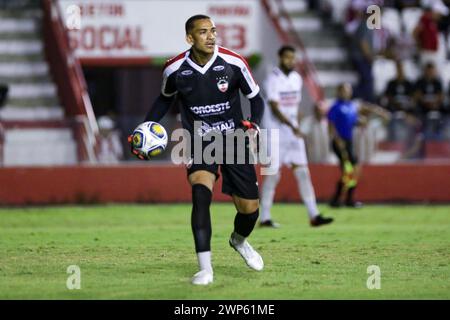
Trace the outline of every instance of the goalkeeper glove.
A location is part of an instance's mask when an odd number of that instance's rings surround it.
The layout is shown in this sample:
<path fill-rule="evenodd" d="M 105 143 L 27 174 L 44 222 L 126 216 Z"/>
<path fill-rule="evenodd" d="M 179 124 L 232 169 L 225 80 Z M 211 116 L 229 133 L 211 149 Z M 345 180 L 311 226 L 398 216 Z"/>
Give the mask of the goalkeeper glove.
<path fill-rule="evenodd" d="M 242 120 L 241 122 L 241 126 L 245 129 L 243 130 L 246 131 L 250 129 L 252 129 L 256 130 L 257 134 L 259 134 L 260 130 L 259 126 L 255 123 L 250 121 L 251 120 Z"/>
<path fill-rule="evenodd" d="M 135 155 L 137 157 L 142 160 L 146 160 L 146 158 L 136 150 L 134 149 L 133 138 L 134 137 L 133 135 L 129 135 L 127 139 L 127 140 L 130 145 L 131 149 L 131 153 Z"/>
<path fill-rule="evenodd" d="M 252 122 L 248 119 L 246 120 L 242 120 L 241 122 L 241 126 L 246 133 L 249 129 L 249 135 L 250 139 L 249 144 L 249 148 L 255 157 L 257 158 L 257 154 L 259 153 L 259 139 L 260 129 L 258 125 L 254 122 Z"/>

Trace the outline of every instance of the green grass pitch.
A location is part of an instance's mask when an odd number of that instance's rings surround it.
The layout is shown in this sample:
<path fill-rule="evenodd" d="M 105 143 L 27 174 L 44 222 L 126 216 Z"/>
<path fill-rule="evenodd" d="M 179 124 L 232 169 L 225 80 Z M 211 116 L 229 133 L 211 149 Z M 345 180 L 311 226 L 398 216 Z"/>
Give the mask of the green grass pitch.
<path fill-rule="evenodd" d="M 79 206 L 0 209 L 0 299 L 450 299 L 450 206 L 394 206 L 374 205 L 358 210 L 320 208 L 327 214 L 337 218 L 334 224 L 316 229 L 309 227 L 304 207 L 298 204 L 276 204 L 272 215 L 283 225 L 277 230 L 256 228 L 249 240 L 264 258 L 265 268 L 261 273 L 249 270 L 241 258 L 227 243 L 232 227 L 235 211 L 231 204 L 213 204 L 212 209 L 213 231 L 212 246 L 215 275 L 214 284 L 207 287 L 192 286 L 189 281 L 197 269 L 190 226 L 190 204 L 173 205 L 129 205 Z M 66 285 L 68 265 L 78 265 L 81 271 L 81 290 L 68 290 Z M 368 290 L 366 284 L 369 275 L 366 268 L 371 265 L 379 266 L 381 273 L 381 289 Z"/>

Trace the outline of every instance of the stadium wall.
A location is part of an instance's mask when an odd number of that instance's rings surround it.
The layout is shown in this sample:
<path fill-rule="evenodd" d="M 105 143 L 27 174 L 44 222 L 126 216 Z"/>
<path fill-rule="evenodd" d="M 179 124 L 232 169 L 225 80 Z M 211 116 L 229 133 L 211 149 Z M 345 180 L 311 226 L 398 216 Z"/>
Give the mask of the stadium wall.
<path fill-rule="evenodd" d="M 170 165 L 143 165 L 96 166 L 12 168 L 0 168 L 0 205 L 27 205 L 89 203 L 138 203 L 169 202 L 189 202 L 191 195 L 184 168 Z M 369 202 L 450 202 L 450 164 L 399 164 L 386 166 L 366 166 L 356 194 L 358 200 Z M 339 175 L 338 167 L 329 165 L 311 165 L 310 169 L 318 200 L 327 201 L 333 191 Z M 295 179 L 288 169 L 284 167 L 282 179 L 278 187 L 276 197 L 276 201 L 295 202 L 299 201 Z M 227 201 L 231 199 L 220 192 L 221 182 L 218 183 L 213 198 L 218 201 Z"/>

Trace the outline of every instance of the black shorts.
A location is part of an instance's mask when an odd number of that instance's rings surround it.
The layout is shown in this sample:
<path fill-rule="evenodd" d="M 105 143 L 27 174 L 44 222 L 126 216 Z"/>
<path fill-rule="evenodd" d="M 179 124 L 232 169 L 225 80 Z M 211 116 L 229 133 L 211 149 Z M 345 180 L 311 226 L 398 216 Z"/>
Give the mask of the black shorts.
<path fill-rule="evenodd" d="M 353 144 L 352 140 L 343 140 L 345 145 L 345 149 L 347 153 L 350 162 L 354 165 L 358 163 L 358 160 L 353 150 Z M 340 162 L 341 167 L 343 167 L 343 160 L 344 156 L 341 152 L 337 145 L 337 144 L 334 139 L 332 142 L 332 148 L 334 152 L 337 156 Z"/>
<path fill-rule="evenodd" d="M 255 167 L 253 164 L 207 164 L 201 163 L 203 164 L 193 164 L 187 168 L 187 172 L 188 176 L 195 171 L 204 170 L 215 174 L 216 180 L 220 177 L 219 168 L 223 178 L 222 185 L 222 192 L 228 195 L 234 195 L 246 199 L 259 199 L 259 194 L 257 178 Z"/>

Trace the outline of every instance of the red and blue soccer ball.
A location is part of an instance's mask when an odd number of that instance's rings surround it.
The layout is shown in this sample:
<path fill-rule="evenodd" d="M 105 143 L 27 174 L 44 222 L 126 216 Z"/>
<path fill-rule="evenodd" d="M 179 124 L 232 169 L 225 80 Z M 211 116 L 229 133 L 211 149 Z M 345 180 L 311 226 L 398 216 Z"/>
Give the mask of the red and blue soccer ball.
<path fill-rule="evenodd" d="M 145 159 L 149 159 L 156 156 L 160 154 L 164 151 L 167 146 L 168 140 L 168 136 L 166 131 L 164 127 L 160 124 L 156 122 L 149 121 L 141 124 L 134 129 L 132 136 L 132 141 L 133 149 L 139 152 Z"/>

